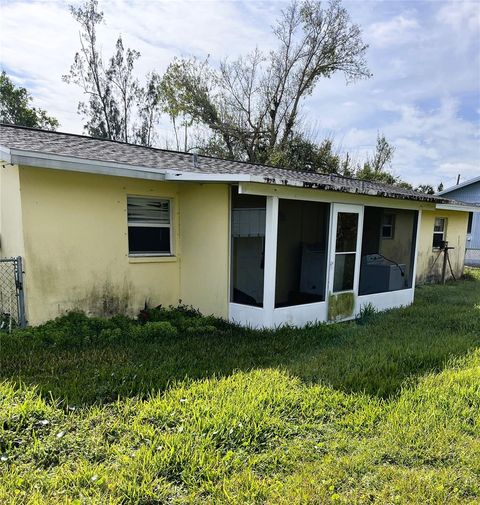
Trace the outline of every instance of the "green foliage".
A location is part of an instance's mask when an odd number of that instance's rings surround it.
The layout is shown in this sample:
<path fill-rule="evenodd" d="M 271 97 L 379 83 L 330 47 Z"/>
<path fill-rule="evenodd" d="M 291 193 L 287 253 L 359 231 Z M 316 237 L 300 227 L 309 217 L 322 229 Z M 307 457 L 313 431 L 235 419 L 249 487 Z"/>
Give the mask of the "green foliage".
<path fill-rule="evenodd" d="M 280 149 L 275 148 L 268 158 L 264 161 L 275 166 L 284 167 L 295 170 L 307 171 L 328 174 L 338 174 L 342 172 L 342 163 L 339 154 L 334 152 L 333 147 L 333 141 L 330 139 L 325 139 L 319 144 L 314 143 L 303 136 L 299 134 L 295 134 L 292 138 L 287 141 L 284 146 Z"/>
<path fill-rule="evenodd" d="M 56 130 L 60 123 L 54 118 L 49 116 L 45 110 L 31 106 L 32 97 L 26 88 L 16 86 L 4 70 L 0 75 L 0 122 L 4 123 L 29 127 L 40 128 L 48 130 Z"/>
<path fill-rule="evenodd" d="M 302 103 L 313 91 L 320 80 L 341 72 L 348 81 L 370 77 L 365 58 L 367 46 L 362 40 L 360 28 L 351 21 L 348 13 L 339 0 L 333 0 L 324 5 L 318 1 L 303 0 L 290 2 L 280 12 L 271 30 L 278 46 L 267 54 L 258 49 L 234 60 L 224 60 L 218 69 L 194 58 L 173 60 L 162 81 L 166 99 L 166 110 L 173 122 L 178 146 L 177 121 L 187 127 L 194 123 L 204 127 L 208 134 L 200 146 L 202 152 L 231 159 L 265 163 L 281 163 L 288 168 L 311 156 L 313 151 L 322 151 L 322 146 L 311 145 L 302 133 Z M 300 151 L 308 151 L 295 154 L 295 147 Z"/>
<path fill-rule="evenodd" d="M 369 324 L 373 322 L 375 317 L 378 312 L 374 305 L 370 302 L 361 306 L 360 312 L 356 320 L 357 324 Z"/>
<path fill-rule="evenodd" d="M 166 321 L 157 321 L 153 322 L 148 322 L 141 326 L 137 326 L 133 327 L 131 331 L 130 336 L 135 339 L 148 340 L 153 340 L 161 338 L 171 338 L 177 336 L 177 328 L 170 323 Z"/>
<path fill-rule="evenodd" d="M 172 306 L 165 308 L 161 306 L 154 308 L 145 309 L 139 312 L 138 319 L 141 322 L 156 321 L 165 321 L 170 323 L 181 332 L 189 331 L 190 332 L 202 332 L 211 333 L 215 331 L 221 331 L 232 330 L 237 327 L 222 319 L 211 316 L 203 316 L 198 310 L 193 307 L 180 304 L 176 307 Z"/>
<path fill-rule="evenodd" d="M 436 193 L 435 192 L 434 188 L 430 185 L 426 184 L 424 184 L 417 186 L 415 189 L 415 191 L 419 191 L 418 192 L 430 195 L 434 195 Z"/>
<path fill-rule="evenodd" d="M 409 183 L 402 181 L 400 177 L 393 175 L 390 171 L 395 150 L 394 146 L 388 142 L 384 134 L 378 133 L 377 138 L 376 147 L 373 156 L 369 157 L 362 166 L 350 167 L 350 171 L 357 178 L 363 180 L 398 186 L 407 189 L 413 189 Z"/>

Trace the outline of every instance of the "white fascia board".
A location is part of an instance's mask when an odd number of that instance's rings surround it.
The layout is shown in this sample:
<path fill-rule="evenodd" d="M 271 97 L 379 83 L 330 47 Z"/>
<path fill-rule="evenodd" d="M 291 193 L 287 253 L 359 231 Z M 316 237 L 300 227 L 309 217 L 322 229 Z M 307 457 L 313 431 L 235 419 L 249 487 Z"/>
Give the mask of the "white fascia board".
<path fill-rule="evenodd" d="M 335 192 L 352 194 L 362 196 L 369 196 L 389 198 L 392 200 L 397 199 L 407 201 L 407 200 L 421 204 L 435 204 L 427 200 L 421 200 L 405 198 L 400 198 L 380 195 L 378 190 L 371 188 L 367 188 L 362 184 L 361 190 L 353 187 L 341 187 L 337 184 L 333 183 L 320 183 L 304 181 L 297 179 L 276 179 L 265 176 L 252 176 L 251 181 L 269 185 L 285 186 L 306 189 L 317 189 L 334 193 Z M 417 209 L 418 205 L 412 207 Z"/>
<path fill-rule="evenodd" d="M 11 163 L 11 156 L 10 149 L 6 147 L 2 146 L 0 146 L 0 160 L 9 164 Z"/>
<path fill-rule="evenodd" d="M 436 209 L 439 210 L 460 211 L 458 212 L 480 212 L 480 206 L 474 205 L 467 205 L 445 204 L 436 204 Z"/>
<path fill-rule="evenodd" d="M 37 167 L 95 174 L 155 180 L 165 180 L 165 170 L 159 170 L 146 167 L 113 162 L 107 162 L 82 158 L 67 156 L 15 149 L 11 148 L 9 163 L 14 164 Z M 2 149 L 2 159 L 3 157 L 3 146 Z"/>
<path fill-rule="evenodd" d="M 226 183 L 245 182 L 251 182 L 251 176 L 247 174 L 225 174 L 219 173 L 215 174 L 183 171 L 166 171 L 165 176 L 165 181 L 180 182 Z"/>

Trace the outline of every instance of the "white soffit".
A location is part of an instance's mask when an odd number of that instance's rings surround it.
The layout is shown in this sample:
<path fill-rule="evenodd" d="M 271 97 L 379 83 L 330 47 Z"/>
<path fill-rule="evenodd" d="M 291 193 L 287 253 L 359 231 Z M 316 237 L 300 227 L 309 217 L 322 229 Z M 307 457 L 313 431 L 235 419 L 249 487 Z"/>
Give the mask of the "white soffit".
<path fill-rule="evenodd" d="M 108 162 L 60 155 L 15 149 L 10 149 L 0 146 L 0 158 L 10 164 L 29 166 L 95 174 L 136 178 L 155 180 L 165 180 L 165 171 L 142 166 L 138 166 L 114 162 Z"/>
<path fill-rule="evenodd" d="M 231 174 L 213 173 L 215 174 L 197 172 L 179 171 L 171 171 L 167 170 L 165 173 L 165 180 L 175 182 L 200 182 L 223 183 L 248 182 L 252 180 L 252 176 L 245 174 Z"/>
<path fill-rule="evenodd" d="M 450 204 L 436 204 L 436 209 L 439 210 L 444 210 L 464 212 L 480 212 L 480 205 L 476 205 L 460 204 L 448 203 Z"/>

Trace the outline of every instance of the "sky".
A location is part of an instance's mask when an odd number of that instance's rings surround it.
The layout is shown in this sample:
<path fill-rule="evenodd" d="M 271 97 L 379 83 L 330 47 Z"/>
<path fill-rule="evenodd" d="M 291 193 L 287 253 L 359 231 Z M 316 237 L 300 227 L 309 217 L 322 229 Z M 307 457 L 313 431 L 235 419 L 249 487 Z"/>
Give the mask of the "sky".
<path fill-rule="evenodd" d="M 423 184 L 453 186 L 459 173 L 462 181 L 480 175 L 480 0 L 409 0 L 344 0 L 353 22 L 361 26 L 363 40 L 369 44 L 367 59 L 373 78 L 346 85 L 343 75 L 321 80 L 312 95 L 305 102 L 304 117 L 310 131 L 319 139 L 331 137 L 341 154 L 348 152 L 359 162 L 373 152 L 378 132 L 383 133 L 395 149 L 392 172 L 414 185 Z M 99 0 L 106 22 L 98 33 L 104 56 L 109 58 L 118 35 L 122 35 L 125 45 L 139 50 L 142 55 L 135 66 L 139 79 L 154 68 L 162 74 L 173 57 L 209 56 L 214 64 L 226 58 L 233 59 L 258 47 L 266 51 L 276 48 L 271 26 L 286 3 L 282 0 Z M 0 65 L 17 85 L 27 87 L 34 99 L 34 105 L 45 109 L 60 121 L 60 131 L 83 134 L 83 120 L 77 113 L 77 104 L 82 98 L 81 90 L 74 85 L 63 83 L 61 77 L 68 72 L 79 43 L 78 27 L 69 12 L 69 4 L 79 5 L 79 0 L 0 0 Z M 161 138 L 165 139 L 170 133 L 169 124 L 163 122 Z"/>

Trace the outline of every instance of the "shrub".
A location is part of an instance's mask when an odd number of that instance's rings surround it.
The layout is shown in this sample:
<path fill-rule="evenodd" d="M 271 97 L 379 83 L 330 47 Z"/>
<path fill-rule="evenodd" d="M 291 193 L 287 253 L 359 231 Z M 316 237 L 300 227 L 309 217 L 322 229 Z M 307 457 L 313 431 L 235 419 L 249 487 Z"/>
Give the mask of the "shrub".
<path fill-rule="evenodd" d="M 238 327 L 223 319 L 212 316 L 203 316 L 199 310 L 190 306 L 182 305 L 175 306 L 170 306 L 166 308 L 159 306 L 142 310 L 137 317 L 140 323 L 144 324 L 155 321 L 166 321 L 172 324 L 180 332 L 197 333 L 213 333 L 217 330 L 224 331 Z"/>
<path fill-rule="evenodd" d="M 196 325 L 187 327 L 185 331 L 186 331 L 187 334 L 213 334 L 217 332 L 218 331 L 216 327 L 211 325 L 199 324 L 201 325 Z"/>
<path fill-rule="evenodd" d="M 166 321 L 154 321 L 152 322 L 148 322 L 143 325 L 134 326 L 131 330 L 131 336 L 136 339 L 153 340 L 162 338 L 167 339 L 176 336 L 178 332 L 176 328 L 170 323 Z"/>

